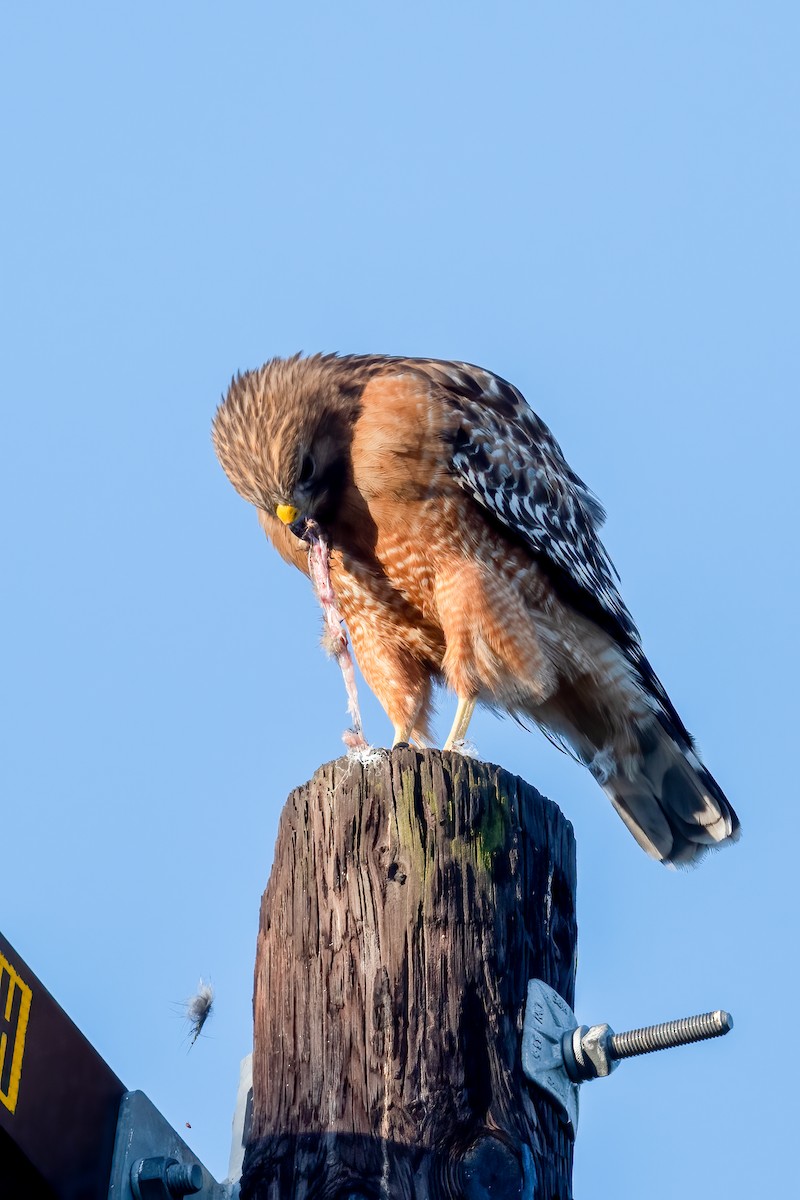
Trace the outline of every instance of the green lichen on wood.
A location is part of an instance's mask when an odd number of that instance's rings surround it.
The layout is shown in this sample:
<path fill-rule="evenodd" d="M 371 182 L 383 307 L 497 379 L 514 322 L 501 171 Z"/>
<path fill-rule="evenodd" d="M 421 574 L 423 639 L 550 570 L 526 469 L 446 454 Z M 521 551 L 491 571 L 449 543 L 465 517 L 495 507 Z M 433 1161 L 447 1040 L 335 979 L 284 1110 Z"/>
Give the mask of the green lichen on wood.
<path fill-rule="evenodd" d="M 482 821 L 475 834 L 475 838 L 482 863 L 487 870 L 491 871 L 495 856 L 507 849 L 511 830 L 511 821 L 506 798 L 501 794 L 497 794 L 491 798 L 487 797 L 487 802 Z"/>
<path fill-rule="evenodd" d="M 401 792 L 405 810 L 407 811 L 410 817 L 414 815 L 416 790 L 415 785 L 415 778 L 408 773 L 404 772 L 400 776 L 401 786 Z"/>
<path fill-rule="evenodd" d="M 396 785 L 397 775 L 393 775 L 393 789 L 394 799 L 393 810 L 397 824 L 397 834 L 399 845 L 408 859 L 409 866 L 422 881 L 426 878 L 428 864 L 433 852 L 433 847 L 429 843 L 424 822 L 420 822 L 417 810 L 417 787 L 419 783 L 419 776 L 404 770 L 399 776 L 399 790 Z"/>

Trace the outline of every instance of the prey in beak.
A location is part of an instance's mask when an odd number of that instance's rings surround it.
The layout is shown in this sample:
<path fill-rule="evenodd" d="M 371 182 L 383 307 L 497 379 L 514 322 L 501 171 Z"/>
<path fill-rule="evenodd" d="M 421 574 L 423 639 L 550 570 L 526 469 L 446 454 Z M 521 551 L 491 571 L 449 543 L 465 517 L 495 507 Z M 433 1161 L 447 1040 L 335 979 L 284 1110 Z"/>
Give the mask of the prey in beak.
<path fill-rule="evenodd" d="M 276 515 L 283 524 L 286 525 L 295 536 L 302 540 L 307 540 L 305 537 L 308 527 L 308 519 L 302 514 L 296 506 L 289 504 L 278 504 L 275 509 Z"/>

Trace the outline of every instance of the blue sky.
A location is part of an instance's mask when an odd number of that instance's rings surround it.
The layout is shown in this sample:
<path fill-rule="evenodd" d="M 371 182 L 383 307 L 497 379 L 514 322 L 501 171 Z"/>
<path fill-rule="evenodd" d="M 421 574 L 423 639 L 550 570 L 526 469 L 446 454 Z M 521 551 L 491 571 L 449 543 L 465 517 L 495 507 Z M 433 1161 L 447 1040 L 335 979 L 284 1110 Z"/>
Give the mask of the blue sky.
<path fill-rule="evenodd" d="M 300 349 L 430 355 L 479 362 L 518 384 L 609 511 L 606 538 L 650 657 L 743 820 L 743 841 L 690 873 L 667 873 L 640 852 L 590 777 L 537 736 L 483 714 L 472 728 L 481 755 L 522 775 L 560 804 L 575 826 L 579 859 L 578 1017 L 624 1027 L 723 1006 L 737 1021 L 727 1040 L 626 1065 L 608 1082 L 584 1088 L 575 1175 L 576 1195 L 626 1198 L 783 1193 L 782 1145 L 796 1130 L 795 1087 L 771 1029 L 796 991 L 795 806 L 798 234 L 798 6 L 788 3 L 305 3 L 283 4 L 30 4 L 5 10 L 0 37 L 4 182 L 0 203 L 3 436 L 3 871 L 2 929 L 130 1088 L 144 1089 L 219 1178 L 225 1174 L 239 1060 L 249 1049 L 251 979 L 258 908 L 285 794 L 340 751 L 345 702 L 339 674 L 318 650 L 318 612 L 305 582 L 281 563 L 218 467 L 209 444 L 209 420 L 233 372 Z M 191 1054 L 174 1008 L 203 975 L 214 980 L 217 1011 Z M 362 691 L 367 731 L 378 744 L 390 735 L 387 720 Z"/>

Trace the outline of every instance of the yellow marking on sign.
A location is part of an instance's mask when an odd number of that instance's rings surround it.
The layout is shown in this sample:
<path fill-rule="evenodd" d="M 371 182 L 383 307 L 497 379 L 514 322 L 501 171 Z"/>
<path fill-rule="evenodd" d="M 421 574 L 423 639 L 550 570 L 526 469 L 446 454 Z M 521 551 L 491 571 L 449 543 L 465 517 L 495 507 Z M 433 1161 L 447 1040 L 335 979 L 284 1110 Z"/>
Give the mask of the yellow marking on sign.
<path fill-rule="evenodd" d="M 0 954 L 0 1101 L 13 1115 L 18 1100 L 26 1033 L 32 998 L 32 991 L 2 954 Z"/>

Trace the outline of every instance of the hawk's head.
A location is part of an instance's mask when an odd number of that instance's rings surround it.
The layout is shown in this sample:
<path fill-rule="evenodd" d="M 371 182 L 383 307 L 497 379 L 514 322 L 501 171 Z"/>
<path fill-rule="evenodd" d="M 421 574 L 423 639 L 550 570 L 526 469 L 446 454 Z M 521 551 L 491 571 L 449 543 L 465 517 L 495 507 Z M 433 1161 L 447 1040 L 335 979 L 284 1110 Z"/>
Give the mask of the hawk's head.
<path fill-rule="evenodd" d="M 308 517 L 325 524 L 333 517 L 350 471 L 349 450 L 353 424 L 359 411 L 358 396 L 333 356 L 316 356 L 303 359 L 299 355 L 289 359 L 274 359 L 259 369 L 236 376 L 212 423 L 215 451 L 234 488 L 249 502 L 274 515 L 300 535 Z"/>

